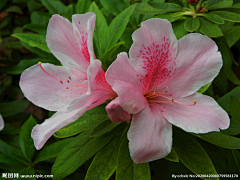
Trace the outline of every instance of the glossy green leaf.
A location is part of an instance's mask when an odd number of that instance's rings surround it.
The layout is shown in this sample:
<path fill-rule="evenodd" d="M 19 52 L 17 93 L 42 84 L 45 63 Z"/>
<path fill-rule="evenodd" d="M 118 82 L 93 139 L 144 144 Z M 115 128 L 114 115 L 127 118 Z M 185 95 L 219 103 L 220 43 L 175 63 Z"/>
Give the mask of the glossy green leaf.
<path fill-rule="evenodd" d="M 165 157 L 164 158 L 169 161 L 175 162 L 179 162 L 179 159 L 177 154 L 173 147 L 172 148 L 170 154 L 169 154 Z"/>
<path fill-rule="evenodd" d="M 236 120 L 231 119 L 230 121 L 230 125 L 228 129 L 224 130 L 221 130 L 221 133 L 228 135 L 234 136 L 240 134 L 240 122 L 234 121 Z"/>
<path fill-rule="evenodd" d="M 31 23 L 36 24 L 48 23 L 49 19 L 51 18 L 51 14 L 44 12 L 39 11 L 36 11 L 32 12 L 30 16 L 31 22 Z"/>
<path fill-rule="evenodd" d="M 135 9 L 135 12 L 141 14 L 155 14 L 153 15 L 158 14 L 162 14 L 167 12 L 163 11 L 162 11 L 158 9 L 154 8 L 147 3 L 138 3 Z"/>
<path fill-rule="evenodd" d="M 18 171 L 19 175 L 27 175 L 30 177 L 26 179 L 30 180 L 35 180 L 37 179 L 33 177 L 30 175 L 35 175 L 35 171 L 34 168 L 28 167 L 26 168 L 25 168 L 21 170 Z M 16 171 L 14 172 L 13 170 L 13 173 L 16 173 Z M 10 171 L 9 173 L 11 173 Z"/>
<path fill-rule="evenodd" d="M 133 162 L 130 156 L 128 142 L 126 135 L 125 135 L 120 145 L 119 149 L 117 166 L 116 171 L 116 180 L 150 180 L 151 178 L 150 168 L 148 163 L 136 164 Z"/>
<path fill-rule="evenodd" d="M 121 41 L 119 42 L 110 48 L 103 54 L 101 56 L 99 59 L 100 60 L 102 60 L 103 64 L 105 64 L 111 55 L 123 44 L 125 43 L 122 41 Z"/>
<path fill-rule="evenodd" d="M 156 18 L 167 19 L 168 21 L 173 22 L 183 17 L 181 16 L 174 16 L 175 13 L 169 13 L 165 14 L 161 14 L 153 17 Z"/>
<path fill-rule="evenodd" d="M 224 0 L 208 0 L 206 4 L 206 6 L 207 6 L 218 3 Z"/>
<path fill-rule="evenodd" d="M 211 86 L 212 82 L 209 83 L 201 87 L 197 92 L 199 93 L 203 93 Z"/>
<path fill-rule="evenodd" d="M 0 114 L 4 117 L 10 116 L 16 114 L 20 113 L 21 112 L 25 109 L 26 109 L 29 104 L 29 101 L 27 100 L 17 100 L 19 101 L 15 101 L 4 103 L 0 103 Z"/>
<path fill-rule="evenodd" d="M 233 174 L 237 174 L 237 176 L 240 172 L 240 152 L 236 150 L 230 150 L 228 156 L 228 165 L 229 173 Z"/>
<path fill-rule="evenodd" d="M 236 22 L 240 22 L 240 15 L 232 12 L 224 11 L 215 11 L 211 12 L 219 16 L 223 19 L 227 21 Z"/>
<path fill-rule="evenodd" d="M 61 138 L 69 137 L 77 134 L 88 129 L 92 128 L 102 122 L 108 119 L 109 119 L 105 110 L 105 107 L 103 106 L 98 106 L 88 111 L 79 118 L 79 119 L 72 123 L 64 127 L 55 133 L 54 136 Z"/>
<path fill-rule="evenodd" d="M 176 37 L 178 38 L 176 39 L 179 39 L 188 34 L 184 27 L 184 25 L 185 21 L 181 21 L 177 22 L 174 22 L 172 25 L 172 27 Z"/>
<path fill-rule="evenodd" d="M 189 169 L 196 174 L 217 174 L 217 173 L 213 164 L 210 158 L 202 146 L 193 138 L 188 134 L 184 133 L 179 131 L 179 133 L 175 133 L 174 138 L 174 142 L 173 146 L 181 162 Z M 203 178 L 206 179 L 219 179 L 217 178 Z"/>
<path fill-rule="evenodd" d="M 27 159 L 31 162 L 32 157 L 34 156 L 35 150 L 35 149 L 32 137 L 31 138 L 31 133 L 33 128 L 37 123 L 36 119 L 31 116 L 30 117 L 27 121 L 25 121 L 21 128 L 21 130 L 19 136 L 19 142 L 22 152 Z"/>
<path fill-rule="evenodd" d="M 117 135 L 103 148 L 97 153 L 92 162 L 87 172 L 85 180 L 105 180 L 110 178 L 110 177 L 114 172 L 116 168 L 117 163 L 117 159 L 119 146 L 118 144 L 119 144 L 120 135 L 123 133 L 121 132 Z"/>
<path fill-rule="evenodd" d="M 231 96 L 230 99 L 231 117 L 232 115 L 233 120 L 239 122 L 240 124 L 240 101 L 233 96 Z"/>
<path fill-rule="evenodd" d="M 41 0 L 42 4 L 46 7 L 49 12 L 53 14 L 65 13 L 66 12 L 66 8 L 67 8 L 62 2 L 54 0 Z"/>
<path fill-rule="evenodd" d="M 0 3 L 0 11 L 1 11 L 3 7 L 4 7 L 8 0 L 1 0 Z"/>
<path fill-rule="evenodd" d="M 91 129 L 84 132 L 79 135 L 67 145 L 63 148 L 63 149 L 59 154 L 52 168 L 52 173 L 54 176 L 53 180 L 54 179 L 62 179 L 68 175 L 72 173 L 84 163 L 101 149 L 113 138 L 116 133 L 120 131 L 123 127 L 117 127 L 117 128 L 110 132 L 101 136 L 99 136 L 95 138 L 90 139 L 89 136 L 92 130 Z"/>
<path fill-rule="evenodd" d="M 94 32 L 94 37 L 93 35 L 95 45 L 96 47 L 97 52 L 97 56 L 98 58 L 101 57 L 102 53 L 101 48 L 101 42 L 104 34 L 106 30 L 107 28 L 108 30 L 108 25 L 106 19 L 98 7 L 95 2 L 92 2 L 92 3 L 89 8 L 89 12 L 94 12 L 96 15 L 96 22 Z"/>
<path fill-rule="evenodd" d="M 27 24 L 23 26 L 23 28 L 33 31 L 42 35 L 46 35 L 47 27 L 47 23 L 43 24 Z"/>
<path fill-rule="evenodd" d="M 184 28 L 189 32 L 193 32 L 197 30 L 200 26 L 200 22 L 198 18 L 195 18 L 191 17 L 187 19 L 184 24 Z"/>
<path fill-rule="evenodd" d="M 182 10 L 182 7 L 177 4 L 173 3 L 157 3 L 151 2 L 153 3 L 149 3 L 149 5 L 157 9 L 167 12 L 173 12 Z"/>
<path fill-rule="evenodd" d="M 89 1 L 83 0 L 78 0 L 76 6 L 75 5 L 75 10 L 76 14 L 81 14 L 86 13 L 89 8 L 90 4 L 91 6 L 91 1 L 87 0 Z"/>
<path fill-rule="evenodd" d="M 46 146 L 46 145 L 41 149 L 39 154 L 37 156 L 33 164 L 37 164 L 39 162 L 44 161 L 51 158 L 57 157 L 61 150 L 70 142 L 75 138 L 66 138 L 68 139 L 64 139 L 56 142 L 50 145 Z"/>
<path fill-rule="evenodd" d="M 214 83 L 220 90 L 222 92 L 225 94 L 227 93 L 228 89 L 228 80 L 226 75 L 223 69 L 221 69 L 218 75 L 214 80 Z"/>
<path fill-rule="evenodd" d="M 38 10 L 44 7 L 43 6 L 43 5 L 37 1 L 35 0 L 30 0 L 27 4 L 29 11 L 30 12 L 35 11 L 33 10 Z"/>
<path fill-rule="evenodd" d="M 240 38 L 240 26 L 235 26 L 231 27 L 225 30 L 223 33 L 229 47 L 231 48 Z"/>
<path fill-rule="evenodd" d="M 207 7 L 208 10 L 211 10 L 224 8 L 231 7 L 233 3 L 233 0 L 223 0 L 221 1 L 220 1 Z"/>
<path fill-rule="evenodd" d="M 115 127 L 119 125 L 119 123 L 114 123 L 110 120 L 105 120 L 107 121 L 104 121 L 98 125 L 94 128 L 93 129 L 90 135 L 90 137 L 95 137 L 103 134 L 108 132 L 114 128 Z"/>
<path fill-rule="evenodd" d="M 223 35 L 220 28 L 215 24 L 209 21 L 204 18 L 200 17 L 199 20 L 200 18 L 200 22 L 201 24 L 199 30 L 205 35 L 209 37 L 218 37 L 223 36 Z"/>
<path fill-rule="evenodd" d="M 47 38 L 43 35 L 33 34 L 21 33 L 17 33 L 19 34 L 14 34 L 11 36 L 15 37 L 24 42 L 30 46 L 32 47 L 36 47 L 46 52 L 50 53 L 52 52 L 48 49 L 45 39 Z"/>
<path fill-rule="evenodd" d="M 202 13 L 201 15 L 210 21 L 211 21 L 217 24 L 224 24 L 224 20 L 218 15 L 209 13 Z"/>
<path fill-rule="evenodd" d="M 128 7 L 124 1 L 122 0 L 117 0 L 119 1 L 113 0 L 100 0 L 101 5 L 114 15 L 116 16 L 120 13 L 125 9 Z"/>
<path fill-rule="evenodd" d="M 28 164 L 26 159 L 24 158 L 23 154 L 21 154 L 18 150 L 1 140 L 0 141 L 0 162 L 2 163 L 18 165 L 26 165 Z"/>
<path fill-rule="evenodd" d="M 136 5 L 132 5 L 126 9 L 113 19 L 113 20 L 109 26 L 109 27 L 106 31 L 101 42 L 102 50 L 103 53 L 107 51 L 109 49 L 115 45 L 122 35 L 128 23 L 130 18 L 133 13 L 134 9 L 135 9 Z"/>
<path fill-rule="evenodd" d="M 120 40 L 124 42 L 124 44 L 122 44 L 123 46 L 129 49 L 130 49 L 130 48 L 133 43 L 132 36 L 133 31 L 134 33 L 134 29 L 132 28 L 126 28 L 123 34 L 120 39 Z"/>
<path fill-rule="evenodd" d="M 1 131 L 0 132 L 2 134 L 9 134 L 14 135 L 19 134 L 20 130 L 19 129 L 8 124 L 4 124 L 4 129 Z"/>
<path fill-rule="evenodd" d="M 20 7 L 18 6 L 11 6 L 4 11 L 10 13 L 11 13 L 11 12 L 20 14 L 24 14 L 23 13 Z"/>
<path fill-rule="evenodd" d="M 236 99 L 240 101 L 240 86 L 236 87 L 232 90 L 217 100 L 218 104 L 226 111 L 229 113 L 230 111 L 230 100 L 231 96 L 235 97 Z"/>
<path fill-rule="evenodd" d="M 224 133 L 218 132 L 209 132 L 211 133 L 203 134 L 193 134 L 196 136 L 206 141 L 218 146 L 229 149 L 240 149 L 240 139 L 238 138 L 223 134 Z"/>

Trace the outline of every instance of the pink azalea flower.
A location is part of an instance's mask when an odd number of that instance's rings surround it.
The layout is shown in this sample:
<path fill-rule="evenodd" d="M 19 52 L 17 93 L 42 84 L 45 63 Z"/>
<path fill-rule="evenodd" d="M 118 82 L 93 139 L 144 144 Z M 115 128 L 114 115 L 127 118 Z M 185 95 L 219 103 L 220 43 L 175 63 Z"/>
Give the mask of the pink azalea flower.
<path fill-rule="evenodd" d="M 127 135 L 129 142 L 130 155 L 135 163 L 142 163 L 162 158 L 170 153 L 172 144 L 172 124 L 179 127 L 188 132 L 199 133 L 207 133 L 211 131 L 217 131 L 228 128 L 229 124 L 229 118 L 227 114 L 216 102 L 213 98 L 195 92 L 200 88 L 213 80 L 221 68 L 222 64 L 222 60 L 221 55 L 215 43 L 209 38 L 200 34 L 192 33 L 178 40 L 176 39 L 169 21 L 161 19 L 151 19 L 142 23 L 140 28 L 133 33 L 132 37 L 134 42 L 129 53 L 130 58 L 124 53 L 120 53 L 117 58 L 109 68 L 106 74 L 107 81 L 118 95 L 118 99 L 114 104 L 118 103 L 124 111 L 133 114 L 130 128 Z M 109 116 L 112 116 L 111 111 L 108 110 Z"/>
<path fill-rule="evenodd" d="M 85 13 L 87 14 L 75 15 L 72 16 L 72 23 L 66 19 L 58 15 L 53 15 L 49 23 L 47 31 L 46 40 L 48 47 L 55 56 L 61 62 L 63 66 L 57 66 L 47 63 L 35 65 L 25 70 L 21 76 L 20 82 L 20 86 L 25 96 L 33 103 L 41 107 L 51 111 L 57 111 L 51 118 L 47 119 L 41 124 L 34 127 L 32 131 L 32 136 L 36 149 L 40 149 L 51 136 L 58 130 L 79 118 L 86 111 L 103 103 L 108 99 L 115 97 L 116 95 L 106 81 L 105 77 L 105 73 L 101 67 L 101 62 L 95 59 L 92 42 L 93 35 L 96 17 L 94 13 Z"/>

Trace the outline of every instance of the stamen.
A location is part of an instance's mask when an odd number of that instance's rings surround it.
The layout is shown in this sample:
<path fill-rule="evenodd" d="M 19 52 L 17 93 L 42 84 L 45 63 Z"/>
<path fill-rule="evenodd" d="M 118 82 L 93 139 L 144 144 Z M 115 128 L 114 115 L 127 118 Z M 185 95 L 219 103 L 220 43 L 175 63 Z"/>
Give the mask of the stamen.
<path fill-rule="evenodd" d="M 50 74 L 42 67 L 41 62 L 38 62 L 38 64 L 43 71 L 49 76 L 59 81 L 60 81 L 61 84 L 63 84 L 63 82 L 68 83 L 75 85 L 79 87 L 85 87 L 89 86 L 86 84 L 82 84 L 70 82 L 69 80 L 65 81 L 55 77 Z M 70 76 L 69 79 L 71 79 Z"/>

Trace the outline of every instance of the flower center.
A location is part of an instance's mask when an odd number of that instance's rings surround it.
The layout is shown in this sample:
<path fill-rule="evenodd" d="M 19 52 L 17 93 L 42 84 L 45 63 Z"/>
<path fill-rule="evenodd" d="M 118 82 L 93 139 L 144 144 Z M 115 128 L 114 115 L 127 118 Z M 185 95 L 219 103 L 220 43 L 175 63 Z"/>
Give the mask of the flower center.
<path fill-rule="evenodd" d="M 147 99 L 149 103 L 150 106 L 152 106 L 154 105 L 150 103 L 153 103 L 162 104 L 162 107 L 165 107 L 164 103 L 165 104 L 170 104 L 172 106 L 173 103 L 177 103 L 185 106 L 194 106 L 196 103 L 196 99 L 193 100 L 193 104 L 185 104 L 175 100 L 176 99 L 170 98 L 163 94 L 166 93 L 168 91 L 168 87 L 166 86 L 165 85 L 165 90 L 161 92 L 159 92 L 156 88 L 153 90 L 148 91 L 144 93 L 144 95 Z M 155 98 L 157 98 L 160 97 L 164 99 L 166 100 L 159 100 Z"/>
<path fill-rule="evenodd" d="M 81 93 L 85 93 L 88 87 L 88 85 L 87 84 L 83 84 L 72 82 L 72 78 L 69 76 L 67 80 L 63 80 L 54 76 L 49 73 L 42 67 L 41 62 L 38 62 L 38 64 L 43 71 L 45 73 L 52 78 L 58 81 L 68 89 L 68 90 L 77 92 Z M 77 89 L 75 88 L 76 86 L 77 88 Z"/>

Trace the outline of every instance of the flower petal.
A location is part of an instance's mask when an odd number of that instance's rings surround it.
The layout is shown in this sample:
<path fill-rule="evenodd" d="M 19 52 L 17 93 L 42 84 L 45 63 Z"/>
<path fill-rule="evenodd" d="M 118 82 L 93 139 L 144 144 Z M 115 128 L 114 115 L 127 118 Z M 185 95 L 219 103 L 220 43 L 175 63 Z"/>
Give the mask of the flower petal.
<path fill-rule="evenodd" d="M 144 91 L 151 90 L 160 85 L 169 78 L 172 69 L 172 65 L 177 53 L 177 40 L 175 36 L 170 22 L 166 20 L 156 18 L 158 19 L 151 19 L 141 23 L 141 27 L 133 33 L 132 37 L 134 42 L 129 52 L 130 56 L 130 63 L 139 74 L 141 77 L 141 81 L 144 85 Z"/>
<path fill-rule="evenodd" d="M 162 158 L 169 154 L 171 150 L 172 142 L 172 125 L 164 119 L 162 115 L 160 110 L 156 108 L 151 108 L 147 105 L 142 111 L 137 114 L 133 115 L 133 117 L 130 128 L 127 135 L 129 140 L 129 144 L 130 154 L 132 158 L 135 163 L 142 163 L 151 161 Z"/>
<path fill-rule="evenodd" d="M 190 95 L 194 93 L 203 86 L 210 82 L 216 77 L 220 70 L 222 66 L 222 58 L 220 52 L 218 52 L 218 48 L 214 41 L 210 38 L 206 36 L 199 34 L 195 33 L 191 33 L 184 37 L 179 40 L 179 48 L 177 56 L 175 61 L 174 72 L 171 79 L 169 81 L 161 85 L 164 87 L 165 85 L 168 86 L 168 93 L 172 93 L 175 97 L 182 97 Z"/>
<path fill-rule="evenodd" d="M 126 53 L 120 53 L 117 58 L 108 69 L 106 73 L 106 78 L 110 85 L 112 85 L 112 89 L 117 93 L 119 98 L 118 99 L 120 106 L 126 111 L 131 114 L 133 114 L 137 113 L 144 108 L 147 103 L 146 99 L 143 95 L 143 91 L 142 84 L 138 75 L 131 65 L 129 64 L 129 60 Z"/>
<path fill-rule="evenodd" d="M 34 141 L 34 144 L 37 150 L 41 149 L 49 138 L 57 131 L 63 127 L 73 122 L 77 119 L 88 110 L 88 106 L 84 106 L 81 108 L 71 112 L 59 112 L 61 111 L 56 112 L 53 116 L 48 119 L 47 119 L 41 124 L 36 125 L 33 129 L 31 135 Z"/>
<path fill-rule="evenodd" d="M 131 119 L 131 115 L 122 109 L 123 108 L 119 105 L 118 101 L 118 97 L 113 100 L 106 106 L 106 110 L 111 121 L 115 123 L 125 121 L 130 121 Z"/>
<path fill-rule="evenodd" d="M 0 113 L 0 131 L 3 130 L 4 126 L 4 121 Z"/>
<path fill-rule="evenodd" d="M 55 77 L 59 79 L 59 80 L 55 79 L 44 72 L 39 65 L 35 65 L 25 70 L 22 74 L 20 80 L 20 85 L 21 89 L 25 96 L 27 98 L 36 105 L 52 111 L 57 111 L 64 108 L 66 106 L 75 98 L 77 98 L 81 96 L 87 92 L 87 77 L 78 70 L 65 67 L 61 66 L 55 66 L 51 64 L 45 63 L 40 64 L 46 72 Z M 63 80 L 61 83 L 60 80 Z"/>
<path fill-rule="evenodd" d="M 230 121 L 228 115 L 217 103 L 213 98 L 197 93 L 190 96 L 182 98 L 174 98 L 174 100 L 189 105 L 193 104 L 193 100 L 196 99 L 196 104 L 193 106 L 187 106 L 180 104 L 176 102 L 173 102 L 172 106 L 166 103 L 164 108 L 161 108 L 163 116 L 171 123 L 179 127 L 188 132 L 199 133 L 207 133 L 213 131 L 219 131 L 219 129 L 228 129 Z"/>
<path fill-rule="evenodd" d="M 81 37 L 75 37 L 74 33 L 73 26 L 70 21 L 58 15 L 53 15 L 49 22 L 47 30 L 46 40 L 48 47 L 55 56 L 61 61 L 62 65 L 67 67 L 76 68 L 84 72 L 86 72 L 88 65 L 89 67 L 90 61 L 90 57 L 88 51 L 87 43 L 88 41 L 88 36 L 86 35 L 87 27 L 90 20 L 92 24 L 96 22 L 90 19 L 95 18 L 95 15 L 92 13 L 87 13 L 80 16 L 74 17 L 74 19 L 79 18 L 79 21 L 81 21 L 81 27 L 85 27 L 85 31 L 83 32 Z M 92 35 L 90 35 L 89 38 L 92 38 Z M 81 40 L 78 39 L 81 38 Z"/>

